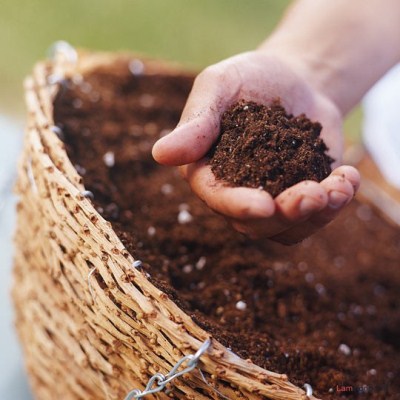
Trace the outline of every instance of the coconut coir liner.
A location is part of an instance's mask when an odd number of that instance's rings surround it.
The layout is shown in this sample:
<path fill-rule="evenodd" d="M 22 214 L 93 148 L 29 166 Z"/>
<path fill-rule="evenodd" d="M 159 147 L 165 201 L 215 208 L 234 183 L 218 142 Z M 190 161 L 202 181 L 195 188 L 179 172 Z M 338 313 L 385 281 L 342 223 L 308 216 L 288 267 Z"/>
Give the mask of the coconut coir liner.
<path fill-rule="evenodd" d="M 295 384 L 311 383 L 317 396 L 333 400 L 345 394 L 348 398 L 397 399 L 400 392 L 400 268 L 400 232 L 386 223 L 368 206 L 355 202 L 329 227 L 297 246 L 289 248 L 276 244 L 250 241 L 229 229 L 224 220 L 210 211 L 193 195 L 174 169 L 158 166 L 150 155 L 152 144 L 176 125 L 192 83 L 192 77 L 131 76 L 126 63 L 121 62 L 112 68 L 99 69 L 85 78 L 78 86 L 68 81 L 55 100 L 55 122 L 62 128 L 69 155 L 83 179 L 86 188 L 94 193 L 94 203 L 98 211 L 110 222 L 129 251 L 140 260 L 153 283 L 163 290 L 201 326 L 243 358 L 249 358 L 262 367 L 288 375 Z M 352 391 L 340 391 L 343 386 L 351 387 Z"/>
<path fill-rule="evenodd" d="M 261 188 L 267 191 L 274 197 L 286 189 L 301 181 L 310 180 L 321 181 L 331 173 L 331 164 L 334 160 L 326 154 L 327 147 L 320 137 L 321 125 L 317 122 L 312 122 L 304 114 L 296 117 L 287 113 L 278 101 L 269 106 L 242 101 L 235 104 L 223 113 L 221 121 L 221 134 L 217 142 L 210 152 L 210 166 L 216 178 L 234 186 L 243 186 L 255 188 Z"/>

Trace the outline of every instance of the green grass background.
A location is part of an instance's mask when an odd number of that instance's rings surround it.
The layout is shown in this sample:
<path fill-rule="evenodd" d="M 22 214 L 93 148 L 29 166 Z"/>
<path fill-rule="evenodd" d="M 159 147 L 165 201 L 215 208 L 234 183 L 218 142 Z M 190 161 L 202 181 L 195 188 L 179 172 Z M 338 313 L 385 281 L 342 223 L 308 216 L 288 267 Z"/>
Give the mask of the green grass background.
<path fill-rule="evenodd" d="M 53 42 L 61 39 L 66 40 L 76 46 L 102 50 L 132 50 L 152 56 L 176 61 L 198 69 L 234 54 L 254 48 L 270 33 L 281 17 L 290 0 L 83 0 L 0 0 L 0 112 L 12 115 L 21 115 L 23 111 L 23 103 L 22 80 L 37 60 L 46 56 L 46 51 Z M 347 130 L 354 135 L 358 133 L 359 111 L 346 124 Z"/>

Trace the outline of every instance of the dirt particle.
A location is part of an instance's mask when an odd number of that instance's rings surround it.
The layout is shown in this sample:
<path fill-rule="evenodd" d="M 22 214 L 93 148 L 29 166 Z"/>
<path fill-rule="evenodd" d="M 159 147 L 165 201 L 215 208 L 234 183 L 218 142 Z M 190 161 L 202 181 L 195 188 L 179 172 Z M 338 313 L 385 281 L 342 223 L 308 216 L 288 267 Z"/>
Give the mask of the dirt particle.
<path fill-rule="evenodd" d="M 349 346 L 345 344 L 344 345 L 343 343 L 339 345 L 338 351 L 343 354 L 347 356 L 351 355 L 351 350 Z"/>
<path fill-rule="evenodd" d="M 246 302 L 242 301 L 238 301 L 235 306 L 237 310 L 243 311 L 247 309 L 247 305 Z"/>
<path fill-rule="evenodd" d="M 103 156 L 103 160 L 106 166 L 111 168 L 112 167 L 115 165 L 115 156 L 114 152 L 110 151 L 107 151 Z"/>
<path fill-rule="evenodd" d="M 193 218 L 189 211 L 184 209 L 179 212 L 177 220 L 178 220 L 179 224 L 187 224 L 191 222 L 192 222 Z"/>

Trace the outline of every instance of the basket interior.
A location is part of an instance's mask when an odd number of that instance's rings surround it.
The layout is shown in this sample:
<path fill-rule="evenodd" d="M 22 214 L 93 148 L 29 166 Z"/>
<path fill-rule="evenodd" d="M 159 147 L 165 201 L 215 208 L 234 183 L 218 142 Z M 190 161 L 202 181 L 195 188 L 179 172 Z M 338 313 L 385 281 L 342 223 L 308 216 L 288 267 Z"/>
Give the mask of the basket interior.
<path fill-rule="evenodd" d="M 389 225 L 369 206 L 356 201 L 330 226 L 295 247 L 285 247 L 277 244 L 250 241 L 230 229 L 223 218 L 213 213 L 192 194 L 175 169 L 158 166 L 151 157 L 152 144 L 176 125 L 193 81 L 189 75 L 148 74 L 139 67 L 141 62 L 122 60 L 111 66 L 99 67 L 86 75 L 68 80 L 59 91 L 54 104 L 55 122 L 63 131 L 68 154 L 86 186 L 94 195 L 93 203 L 100 214 L 109 221 L 128 250 L 139 260 L 152 283 L 165 292 L 199 325 L 236 353 L 267 369 L 287 374 L 292 382 L 298 385 L 310 383 L 318 396 L 337 398 L 337 387 L 342 385 L 369 386 L 372 398 L 379 398 L 400 392 L 400 269 L 400 231 Z"/>

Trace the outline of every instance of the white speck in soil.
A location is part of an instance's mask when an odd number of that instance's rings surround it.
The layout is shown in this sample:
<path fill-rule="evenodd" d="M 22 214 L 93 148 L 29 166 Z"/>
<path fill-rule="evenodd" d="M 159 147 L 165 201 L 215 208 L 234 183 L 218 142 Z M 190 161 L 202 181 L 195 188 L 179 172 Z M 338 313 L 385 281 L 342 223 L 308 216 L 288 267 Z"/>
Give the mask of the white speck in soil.
<path fill-rule="evenodd" d="M 222 315 L 224 311 L 224 307 L 220 306 L 218 308 L 217 306 L 216 313 L 218 315 Z"/>
<path fill-rule="evenodd" d="M 98 92 L 94 91 L 92 91 L 89 96 L 90 101 L 94 103 L 98 102 L 100 99 L 100 94 Z"/>
<path fill-rule="evenodd" d="M 134 125 L 129 128 L 129 134 L 130 136 L 139 138 L 143 136 L 143 130 L 140 126 Z"/>
<path fill-rule="evenodd" d="M 351 354 L 351 350 L 349 346 L 345 344 L 343 344 L 343 343 L 339 345 L 338 351 L 343 354 L 347 356 L 349 356 Z"/>
<path fill-rule="evenodd" d="M 362 221 L 364 221 L 366 222 L 371 220 L 372 216 L 372 212 L 371 208 L 367 205 L 366 204 L 362 204 L 357 207 L 356 212 L 357 217 Z"/>
<path fill-rule="evenodd" d="M 64 141 L 65 138 L 63 132 L 60 127 L 59 127 L 55 125 L 53 126 L 51 126 L 50 130 L 55 133 L 58 138 L 62 141 Z"/>
<path fill-rule="evenodd" d="M 107 204 L 105 208 L 105 212 L 106 212 L 109 218 L 116 219 L 119 217 L 119 209 L 118 205 L 112 202 L 112 203 Z M 139 247 L 139 243 L 140 243 L 139 241 L 138 245 Z"/>
<path fill-rule="evenodd" d="M 243 110 L 246 111 L 249 109 L 249 106 L 247 105 L 243 107 Z"/>
<path fill-rule="evenodd" d="M 94 199 L 94 194 L 92 192 L 88 190 L 85 190 L 81 192 L 82 196 L 86 198 Z"/>
<path fill-rule="evenodd" d="M 368 375 L 375 376 L 377 374 L 377 370 L 375 369 L 370 369 L 367 373 Z"/>
<path fill-rule="evenodd" d="M 187 210 L 183 210 L 179 212 L 178 216 L 177 220 L 178 219 L 179 224 L 185 224 L 190 223 L 193 219 L 192 215 Z"/>
<path fill-rule="evenodd" d="M 362 315 L 363 313 L 363 307 L 362 307 L 359 305 L 355 304 L 351 304 L 350 307 L 350 312 L 354 315 Z"/>
<path fill-rule="evenodd" d="M 197 270 L 201 270 L 205 267 L 206 263 L 206 257 L 202 256 L 202 258 L 201 256 L 197 262 L 196 262 L 195 266 Z"/>
<path fill-rule="evenodd" d="M 135 268 L 140 268 L 142 265 L 142 261 L 140 260 L 136 260 L 132 263 L 132 267 Z"/>
<path fill-rule="evenodd" d="M 86 94 L 90 93 L 92 89 L 92 85 L 90 83 L 86 82 L 82 82 L 82 83 L 79 87 L 81 91 L 82 92 Z"/>
<path fill-rule="evenodd" d="M 386 289 L 382 286 L 378 284 L 374 286 L 373 291 L 374 295 L 378 297 L 380 297 L 384 295 L 386 291 Z"/>
<path fill-rule="evenodd" d="M 82 132 L 81 130 L 82 136 L 87 137 L 91 135 L 91 130 L 88 128 L 86 128 L 88 127 L 82 128 Z"/>
<path fill-rule="evenodd" d="M 247 304 L 243 301 L 241 300 L 237 302 L 235 306 L 237 310 L 243 311 L 247 309 Z"/>
<path fill-rule="evenodd" d="M 315 285 L 315 289 L 320 296 L 321 294 L 321 296 L 326 294 L 326 289 L 324 285 L 320 283 L 318 283 Z"/>
<path fill-rule="evenodd" d="M 155 101 L 155 100 L 154 96 L 148 94 L 144 94 L 140 96 L 139 101 L 139 102 L 142 107 L 149 108 L 153 106 Z"/>
<path fill-rule="evenodd" d="M 147 153 L 152 147 L 152 142 L 148 141 L 141 141 L 138 145 L 139 150 L 143 152 L 143 153 Z"/>
<path fill-rule="evenodd" d="M 110 151 L 107 151 L 103 156 L 103 160 L 106 166 L 109 167 L 113 167 L 115 164 L 115 156 L 114 152 Z"/>
<path fill-rule="evenodd" d="M 346 319 L 346 314 L 342 312 L 338 313 L 337 316 L 338 320 L 343 321 Z"/>
<path fill-rule="evenodd" d="M 150 226 L 147 231 L 148 235 L 150 236 L 154 236 L 156 232 L 156 228 L 152 226 Z"/>
<path fill-rule="evenodd" d="M 169 195 L 173 193 L 174 189 L 172 185 L 167 183 L 161 186 L 161 193 L 165 195 Z"/>
<path fill-rule="evenodd" d="M 153 122 L 149 122 L 144 125 L 144 131 L 147 135 L 151 136 L 155 136 L 159 131 L 159 128 L 157 124 Z"/>
<path fill-rule="evenodd" d="M 129 70 L 133 75 L 137 76 L 143 74 L 145 67 L 144 69 L 144 65 L 142 61 L 138 59 L 134 59 L 129 62 L 129 67 L 128 65 Z"/>
<path fill-rule="evenodd" d="M 297 268 L 298 266 L 299 271 L 302 271 L 303 272 L 307 270 L 308 268 L 308 264 L 306 262 L 302 261 L 300 263 L 299 261 Z"/>
<path fill-rule="evenodd" d="M 278 261 L 277 261 L 273 263 L 273 267 L 275 271 L 279 272 L 283 272 L 286 271 L 286 264 L 282 262 Z"/>
<path fill-rule="evenodd" d="M 333 263 L 335 267 L 339 269 L 344 267 L 344 266 L 346 262 L 345 258 L 342 256 L 338 256 L 334 258 Z"/>
<path fill-rule="evenodd" d="M 309 272 L 305 274 L 305 279 L 307 283 L 311 283 L 313 282 L 315 278 L 313 273 Z"/>
<path fill-rule="evenodd" d="M 78 109 L 80 109 L 82 107 L 83 103 L 81 99 L 77 98 L 78 99 L 74 99 L 72 103 L 73 108 Z"/>
<path fill-rule="evenodd" d="M 82 176 L 84 176 L 86 173 L 86 169 L 78 164 L 75 164 L 74 166 L 76 170 L 78 173 L 79 174 Z"/>
<path fill-rule="evenodd" d="M 187 274 L 191 273 L 193 270 L 193 266 L 190 264 L 186 264 L 188 265 L 184 265 L 182 269 L 183 272 Z"/>

